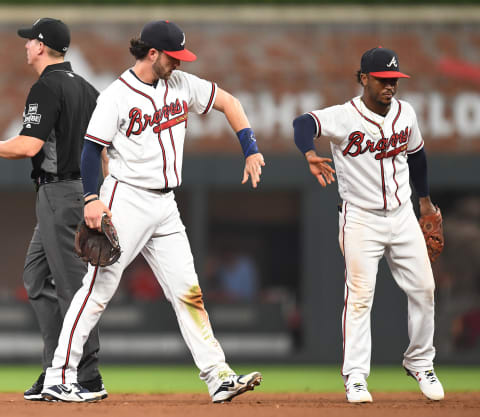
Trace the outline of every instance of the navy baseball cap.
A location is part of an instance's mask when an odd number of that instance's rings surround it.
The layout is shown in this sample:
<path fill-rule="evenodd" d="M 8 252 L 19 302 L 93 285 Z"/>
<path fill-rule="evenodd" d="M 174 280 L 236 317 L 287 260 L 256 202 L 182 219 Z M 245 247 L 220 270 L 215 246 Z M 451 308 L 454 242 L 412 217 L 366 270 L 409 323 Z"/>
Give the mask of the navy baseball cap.
<path fill-rule="evenodd" d="M 375 77 L 382 78 L 410 78 L 410 76 L 400 72 L 398 57 L 394 51 L 380 47 L 367 50 L 362 56 L 361 61 L 361 73 L 369 74 Z"/>
<path fill-rule="evenodd" d="M 167 20 L 168 21 L 154 21 L 146 24 L 141 32 L 140 39 L 151 47 L 163 52 L 172 57 L 182 61 L 193 61 L 197 58 L 195 54 L 185 48 L 185 34 L 176 24 Z"/>
<path fill-rule="evenodd" d="M 49 18 L 41 18 L 35 22 L 31 28 L 23 28 L 18 30 L 17 32 L 20 37 L 28 39 L 36 39 L 42 42 L 50 48 L 63 53 L 67 51 L 70 43 L 70 31 L 66 24 L 60 20 Z"/>

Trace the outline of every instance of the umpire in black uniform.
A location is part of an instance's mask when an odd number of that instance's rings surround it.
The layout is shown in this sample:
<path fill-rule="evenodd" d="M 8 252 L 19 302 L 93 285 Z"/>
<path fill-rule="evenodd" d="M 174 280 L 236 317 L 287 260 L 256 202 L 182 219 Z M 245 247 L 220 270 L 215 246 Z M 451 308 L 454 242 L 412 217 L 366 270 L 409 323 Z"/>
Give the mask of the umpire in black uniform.
<path fill-rule="evenodd" d="M 87 265 L 74 254 L 74 238 L 76 226 L 83 218 L 83 188 L 80 175 L 80 162 L 84 135 L 98 96 L 96 89 L 81 77 L 74 73 L 70 63 L 63 60 L 70 43 L 70 33 L 68 27 L 59 20 L 43 18 L 36 21 L 31 28 L 19 29 L 18 35 L 29 40 L 25 44 L 28 62 L 40 77 L 32 87 L 27 99 L 23 117 L 23 127 L 19 135 L 0 143 L 0 157 L 11 159 L 31 157 L 33 165 L 32 177 L 37 191 L 36 208 L 37 223 L 27 252 L 23 278 L 29 299 L 37 317 L 44 343 L 43 370 L 51 365 L 65 313 L 87 270 Z M 103 399 L 107 396 L 98 369 L 97 353 L 99 349 L 98 329 L 94 329 L 85 345 L 84 356 L 80 365 L 78 379 L 89 391 L 102 392 Z M 44 376 L 44 371 L 23 397 L 28 400 L 43 400 L 41 394 Z"/>

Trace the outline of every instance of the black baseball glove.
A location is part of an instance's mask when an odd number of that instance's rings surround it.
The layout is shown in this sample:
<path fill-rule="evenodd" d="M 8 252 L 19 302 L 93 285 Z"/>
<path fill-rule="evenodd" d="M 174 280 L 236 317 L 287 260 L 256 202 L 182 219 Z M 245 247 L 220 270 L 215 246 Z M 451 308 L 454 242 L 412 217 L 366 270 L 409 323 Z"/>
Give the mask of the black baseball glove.
<path fill-rule="evenodd" d="M 116 230 L 111 220 L 108 216 L 103 215 L 101 225 L 102 232 L 89 228 L 83 219 L 78 225 L 75 237 L 75 252 L 80 258 L 94 266 L 107 266 L 111 265 L 117 261 L 121 254 L 121 250 Z"/>

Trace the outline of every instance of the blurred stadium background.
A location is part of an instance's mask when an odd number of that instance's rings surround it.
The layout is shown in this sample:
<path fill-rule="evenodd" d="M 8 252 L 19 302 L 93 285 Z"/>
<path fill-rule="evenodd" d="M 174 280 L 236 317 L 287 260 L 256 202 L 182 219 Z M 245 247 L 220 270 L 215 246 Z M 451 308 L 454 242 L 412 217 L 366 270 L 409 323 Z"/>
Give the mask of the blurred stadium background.
<path fill-rule="evenodd" d="M 341 316 L 343 305 L 344 267 L 337 240 L 337 185 L 322 189 L 315 182 L 293 142 L 292 119 L 304 111 L 344 102 L 361 91 L 354 77 L 363 51 L 379 45 L 398 51 L 402 70 L 413 77 L 400 83 L 398 96 L 411 102 L 416 109 L 426 145 L 432 198 L 442 209 L 445 223 L 446 249 L 434 268 L 437 285 L 437 322 L 436 331 L 437 365 L 478 365 L 480 361 L 480 7 L 476 2 L 396 2 L 395 6 L 366 2 L 337 2 L 333 4 L 312 1 L 216 2 L 147 2 L 28 2 L 0 3 L 0 138 L 6 139 L 19 133 L 26 95 L 36 76 L 26 64 L 23 40 L 16 35 L 17 28 L 46 16 L 61 18 L 72 28 L 72 44 L 67 56 L 76 71 L 102 90 L 133 62 L 127 45 L 147 20 L 170 19 L 185 29 L 188 47 L 200 57 L 195 63 L 182 64 L 182 69 L 214 81 L 241 99 L 252 124 L 267 163 L 258 190 L 240 184 L 243 163 L 239 143 L 220 114 L 190 117 L 185 150 L 184 181 L 176 196 L 190 239 L 207 309 L 217 336 L 231 362 L 340 364 L 342 359 Z M 0 245 L 0 364 L 39 364 L 42 341 L 22 284 L 23 258 L 33 230 L 35 190 L 29 179 L 31 161 L 0 161 L 1 240 Z M 138 257 L 127 270 L 118 291 L 101 320 L 101 359 L 104 364 L 191 363 L 191 358 L 180 335 L 174 314 L 144 260 Z M 373 311 L 373 364 L 400 364 L 407 341 L 406 300 L 381 262 Z M 324 154 L 330 153 L 327 141 L 320 141 L 317 148 Z"/>

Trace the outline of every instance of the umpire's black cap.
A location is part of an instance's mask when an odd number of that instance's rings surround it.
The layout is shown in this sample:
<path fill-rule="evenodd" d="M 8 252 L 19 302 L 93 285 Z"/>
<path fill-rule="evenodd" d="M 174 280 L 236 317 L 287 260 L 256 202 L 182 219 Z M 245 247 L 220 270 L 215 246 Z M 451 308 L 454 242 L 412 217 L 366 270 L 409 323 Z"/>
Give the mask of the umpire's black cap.
<path fill-rule="evenodd" d="M 182 61 L 193 61 L 197 58 L 195 54 L 185 48 L 185 35 L 178 25 L 167 20 L 168 21 L 154 21 L 146 24 L 142 30 L 140 37 L 141 40 L 151 47 L 163 52 L 170 56 Z"/>
<path fill-rule="evenodd" d="M 369 74 L 378 78 L 410 78 L 410 76 L 400 72 L 398 57 L 395 52 L 387 48 L 377 47 L 367 51 L 362 55 L 361 62 L 361 73 Z"/>
<path fill-rule="evenodd" d="M 35 22 L 31 28 L 23 28 L 18 30 L 17 32 L 20 37 L 28 39 L 36 39 L 42 42 L 49 47 L 59 52 L 65 53 L 68 49 L 70 42 L 70 31 L 66 24 L 60 20 L 49 18 L 41 18 Z"/>

